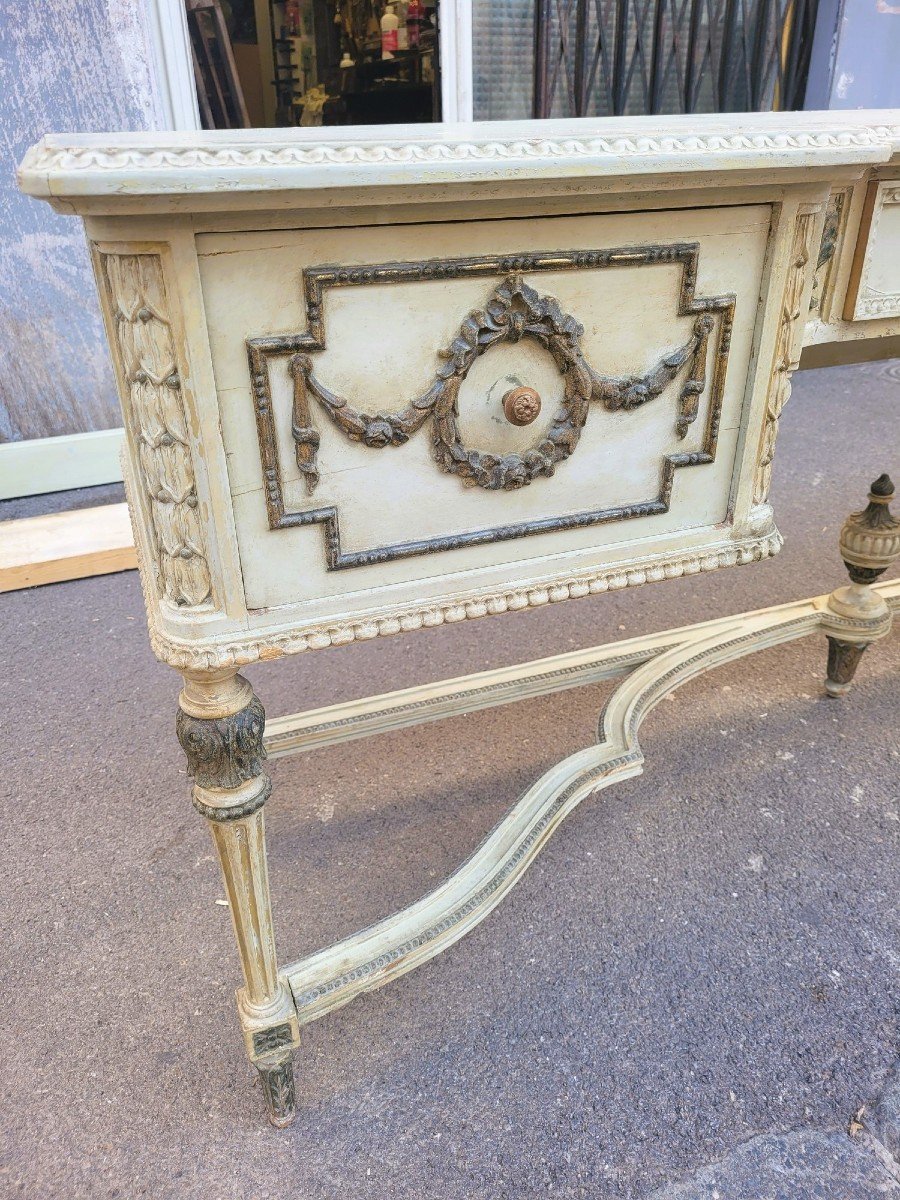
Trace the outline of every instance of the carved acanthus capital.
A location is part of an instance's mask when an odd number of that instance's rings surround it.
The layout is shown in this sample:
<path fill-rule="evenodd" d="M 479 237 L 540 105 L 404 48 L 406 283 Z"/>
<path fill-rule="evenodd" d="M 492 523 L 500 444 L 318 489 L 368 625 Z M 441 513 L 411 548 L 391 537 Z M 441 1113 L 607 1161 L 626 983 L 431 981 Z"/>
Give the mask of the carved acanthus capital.
<path fill-rule="evenodd" d="M 200 789 L 234 789 L 262 775 L 266 752 L 263 742 L 265 723 L 264 709 L 258 698 L 253 694 L 247 705 L 231 715 L 212 719 L 198 718 L 179 708 L 176 723 L 177 736 L 187 757 L 189 774 Z"/>

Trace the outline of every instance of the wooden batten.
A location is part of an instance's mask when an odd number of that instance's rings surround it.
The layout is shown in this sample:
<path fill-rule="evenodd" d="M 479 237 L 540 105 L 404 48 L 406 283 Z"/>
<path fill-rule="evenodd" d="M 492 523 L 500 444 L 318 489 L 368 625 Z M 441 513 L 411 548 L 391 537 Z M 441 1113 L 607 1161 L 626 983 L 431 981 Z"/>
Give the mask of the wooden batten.
<path fill-rule="evenodd" d="M 126 504 L 122 503 L 5 522 L 0 525 L 0 591 L 5 592 L 137 568 L 137 564 L 131 527 Z"/>

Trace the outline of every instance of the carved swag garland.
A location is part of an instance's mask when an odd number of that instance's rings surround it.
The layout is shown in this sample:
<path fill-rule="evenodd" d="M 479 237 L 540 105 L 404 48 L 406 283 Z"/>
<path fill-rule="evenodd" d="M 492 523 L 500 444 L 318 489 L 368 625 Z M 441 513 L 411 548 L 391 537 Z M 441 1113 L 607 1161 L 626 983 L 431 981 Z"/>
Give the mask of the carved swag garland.
<path fill-rule="evenodd" d="M 310 356 L 300 353 L 293 355 L 289 364 L 294 383 L 292 430 L 298 465 L 311 495 L 318 483 L 317 452 L 321 438 L 311 423 L 309 395 L 315 396 L 335 425 L 351 440 L 376 448 L 402 445 L 430 419 L 434 458 L 444 471 L 459 476 L 465 484 L 492 490 L 521 488 L 539 477 L 551 477 L 557 464 L 568 458 L 577 446 L 592 401 L 599 401 L 609 411 L 632 410 L 659 396 L 688 362 L 688 376 L 681 390 L 676 421 L 676 435 L 682 439 L 698 415 L 699 398 L 705 388 L 708 339 L 714 324 L 713 316 L 704 313 L 696 318 L 692 337 L 643 376 L 616 377 L 600 375 L 584 360 L 579 344 L 584 331 L 578 320 L 562 311 L 556 298 L 541 295 L 517 274 L 510 275 L 494 290 L 485 307 L 469 314 L 449 348 L 438 352 L 444 361 L 427 391 L 396 413 L 370 415 L 357 410 L 314 378 Z M 477 358 L 493 346 L 505 341 L 516 343 L 524 337 L 531 337 L 548 351 L 564 378 L 564 400 L 546 432 L 526 452 L 500 456 L 464 446 L 458 423 L 458 394 L 462 383 Z"/>

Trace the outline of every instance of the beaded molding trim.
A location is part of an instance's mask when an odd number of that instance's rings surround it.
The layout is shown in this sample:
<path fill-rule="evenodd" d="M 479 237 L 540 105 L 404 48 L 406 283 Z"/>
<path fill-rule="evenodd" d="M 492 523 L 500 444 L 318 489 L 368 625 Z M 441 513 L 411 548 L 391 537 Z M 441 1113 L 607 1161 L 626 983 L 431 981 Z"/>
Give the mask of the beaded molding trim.
<path fill-rule="evenodd" d="M 606 568 L 596 573 L 550 581 L 536 586 L 483 594 L 401 610 L 385 616 L 333 622 L 281 634 L 265 633 L 215 645 L 192 646 L 171 640 L 156 627 L 152 611 L 148 609 L 151 643 L 157 658 L 180 670 L 240 666 L 301 652 L 335 646 L 512 611 L 519 611 L 561 601 L 647 583 L 708 572 L 726 566 L 744 565 L 776 555 L 784 541 L 775 529 L 767 534 L 705 552 L 683 554 L 650 562 L 645 566 Z"/>

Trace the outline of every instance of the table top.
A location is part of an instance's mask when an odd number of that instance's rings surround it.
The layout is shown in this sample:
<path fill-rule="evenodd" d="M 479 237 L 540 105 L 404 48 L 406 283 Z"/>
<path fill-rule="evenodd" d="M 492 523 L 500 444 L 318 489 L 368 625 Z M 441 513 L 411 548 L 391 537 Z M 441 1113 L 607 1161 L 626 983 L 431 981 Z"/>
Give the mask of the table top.
<path fill-rule="evenodd" d="M 187 196 L 194 212 L 210 207 L 269 204 L 277 193 L 397 186 L 498 184 L 524 180 L 543 183 L 564 179 L 640 179 L 667 176 L 695 185 L 699 176 L 713 173 L 720 184 L 723 175 L 749 170 L 826 172 L 842 165 L 883 164 L 900 158 L 900 110 L 721 114 L 370 127 L 271 129 L 171 133 L 48 135 L 26 154 L 19 171 L 20 187 L 29 194 L 65 203 L 66 211 L 125 211 L 135 198 L 159 211 Z"/>

